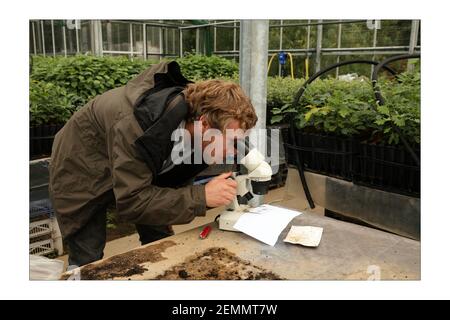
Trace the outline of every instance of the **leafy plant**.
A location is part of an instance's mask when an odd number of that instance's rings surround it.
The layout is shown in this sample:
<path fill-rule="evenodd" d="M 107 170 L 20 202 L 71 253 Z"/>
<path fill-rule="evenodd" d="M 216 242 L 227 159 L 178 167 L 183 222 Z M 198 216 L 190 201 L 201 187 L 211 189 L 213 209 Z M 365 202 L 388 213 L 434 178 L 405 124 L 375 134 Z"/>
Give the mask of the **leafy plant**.
<path fill-rule="evenodd" d="M 271 110 L 272 114 L 271 120 L 271 124 L 274 124 L 282 122 L 289 113 L 297 113 L 297 109 L 293 108 L 291 104 L 286 104 L 279 108 L 274 108 Z"/>
<path fill-rule="evenodd" d="M 392 129 L 394 125 L 398 127 L 403 135 L 412 143 L 420 143 L 420 72 L 405 72 L 397 76 L 397 83 L 383 79 L 380 84 L 382 94 L 385 99 L 385 104 L 381 106 L 377 105 L 378 114 L 374 123 L 378 126 L 375 131 L 375 134 L 380 134 L 386 136 L 389 144 L 398 144 L 400 139 L 399 135 Z"/>
<path fill-rule="evenodd" d="M 420 72 L 410 73 L 406 72 L 398 75 L 397 80 L 381 79 L 380 85 L 387 104 L 381 106 L 377 105 L 370 82 L 366 78 L 350 81 L 344 81 L 330 78 L 322 80 L 318 79 L 308 86 L 300 101 L 300 106 L 294 108 L 288 103 L 271 109 L 271 124 L 286 121 L 286 116 L 293 113 L 297 127 L 309 131 L 319 132 L 345 136 L 357 137 L 361 140 L 365 140 L 377 143 L 399 144 L 399 135 L 392 129 L 394 125 L 398 127 L 407 140 L 414 143 L 420 143 Z M 289 99 L 287 93 L 283 101 L 291 101 L 300 87 L 299 85 Z M 286 80 L 277 79 L 280 83 Z"/>
<path fill-rule="evenodd" d="M 305 80 L 275 77 L 268 77 L 267 104 L 270 114 L 271 124 L 285 122 L 288 115 L 294 115 L 297 127 L 306 130 L 348 136 L 353 136 L 379 143 L 397 144 L 400 138 L 392 128 L 395 124 L 408 141 L 420 143 L 420 73 L 416 72 L 399 74 L 396 80 L 381 78 L 380 86 L 386 101 L 384 106 L 376 105 L 371 84 L 364 78 L 352 81 L 346 81 L 331 79 L 316 80 L 306 90 L 300 102 L 300 107 L 293 108 L 291 104 L 295 95 Z M 108 90 L 125 84 L 136 75 L 157 61 L 130 60 L 123 57 L 108 57 L 77 56 L 68 58 L 60 57 L 33 57 L 30 79 L 30 121 L 32 125 L 58 123 L 65 123 L 76 108 L 82 106 L 95 96 Z M 238 82 L 238 66 L 234 61 L 215 56 L 210 57 L 190 54 L 176 60 L 180 64 L 183 74 L 189 79 L 196 81 L 216 78 Z"/>
<path fill-rule="evenodd" d="M 277 77 L 269 77 L 267 84 L 267 105 L 270 109 L 279 107 L 288 104 L 292 103 L 294 96 L 301 86 L 304 84 L 305 80 L 303 79 L 297 79 Z"/>
<path fill-rule="evenodd" d="M 272 118 L 272 123 L 284 120 L 287 114 L 295 112 L 295 119 L 298 128 L 313 128 L 319 132 L 333 133 L 346 136 L 359 134 L 364 132 L 370 123 L 375 117 L 375 113 L 371 106 L 374 101 L 371 85 L 368 81 L 342 81 L 334 79 L 326 79 L 324 80 L 316 80 L 306 89 L 300 101 L 300 108 L 294 109 L 288 104 L 281 108 L 276 108 L 272 109 L 272 114 L 276 115 Z M 297 86 L 296 91 L 301 88 Z"/>
<path fill-rule="evenodd" d="M 33 67 L 30 78 L 34 80 L 49 82 L 65 89 L 72 97 L 73 103 L 79 107 L 82 106 L 95 96 L 108 90 L 125 84 L 136 75 L 141 72 L 153 62 L 136 59 L 132 60 L 122 57 L 105 57 L 83 56 L 76 56 L 67 58 L 61 57 L 54 58 L 50 57 L 35 57 L 33 61 Z"/>
<path fill-rule="evenodd" d="M 46 124 L 64 124 L 69 119 L 73 112 L 74 108 L 71 100 L 71 96 L 67 93 L 65 89 L 54 84 L 41 81 L 30 80 L 29 93 L 30 91 L 29 100 L 30 122 L 31 126 Z"/>
<path fill-rule="evenodd" d="M 232 60 L 226 59 L 219 56 L 208 56 L 192 54 L 188 54 L 185 56 L 176 60 L 180 65 L 183 75 L 187 78 L 194 81 L 218 78 L 238 78 L 239 67 L 237 63 Z"/>
<path fill-rule="evenodd" d="M 91 99 L 96 96 L 108 90 L 124 85 L 135 76 L 153 64 L 160 62 L 156 60 L 149 60 L 145 61 L 140 59 L 131 60 L 125 57 L 100 57 L 80 55 L 72 57 L 33 57 L 30 79 L 40 81 L 49 82 L 65 89 L 71 96 L 71 100 L 76 106 L 81 107 Z M 183 73 L 188 79 L 197 80 L 216 78 L 238 78 L 238 66 L 234 61 L 216 56 L 210 57 L 192 54 L 176 60 L 180 65 Z"/>

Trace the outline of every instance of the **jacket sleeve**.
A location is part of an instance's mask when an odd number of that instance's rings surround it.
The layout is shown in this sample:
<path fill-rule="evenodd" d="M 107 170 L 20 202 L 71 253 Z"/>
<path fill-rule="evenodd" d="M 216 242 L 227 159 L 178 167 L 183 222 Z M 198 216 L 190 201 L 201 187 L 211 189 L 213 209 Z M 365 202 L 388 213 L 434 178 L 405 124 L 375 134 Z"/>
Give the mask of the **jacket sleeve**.
<path fill-rule="evenodd" d="M 133 223 L 152 225 L 166 225 L 190 223 L 195 217 L 205 215 L 206 209 L 205 191 L 203 185 L 192 185 L 175 189 L 171 188 L 163 188 L 152 185 L 152 173 L 145 163 L 140 157 L 134 145 L 134 141 L 142 132 L 132 116 L 123 119 L 114 125 L 108 135 L 108 149 L 111 165 L 114 191 L 118 213 L 123 218 Z"/>

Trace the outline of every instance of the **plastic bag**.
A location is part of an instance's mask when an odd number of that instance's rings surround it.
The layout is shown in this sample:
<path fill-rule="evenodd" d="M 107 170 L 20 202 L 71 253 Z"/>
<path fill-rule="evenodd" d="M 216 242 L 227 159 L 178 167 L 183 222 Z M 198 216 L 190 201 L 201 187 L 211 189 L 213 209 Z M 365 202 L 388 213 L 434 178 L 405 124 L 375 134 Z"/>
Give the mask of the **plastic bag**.
<path fill-rule="evenodd" d="M 29 269 L 30 275 L 29 273 L 30 280 L 59 280 L 63 272 L 64 266 L 64 262 L 60 260 L 46 258 L 41 256 L 30 255 L 30 265 Z"/>

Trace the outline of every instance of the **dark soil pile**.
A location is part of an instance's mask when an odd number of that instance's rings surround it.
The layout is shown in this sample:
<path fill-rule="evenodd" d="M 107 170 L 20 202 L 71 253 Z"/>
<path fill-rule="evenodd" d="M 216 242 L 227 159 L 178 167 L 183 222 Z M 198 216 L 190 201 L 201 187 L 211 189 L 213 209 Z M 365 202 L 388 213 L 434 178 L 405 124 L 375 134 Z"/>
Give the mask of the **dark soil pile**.
<path fill-rule="evenodd" d="M 102 280 L 113 279 L 118 277 L 123 278 L 138 274 L 142 274 L 148 270 L 139 265 L 146 262 L 155 262 L 167 259 L 161 255 L 166 249 L 177 244 L 172 241 L 165 241 L 163 242 L 138 249 L 118 255 L 112 257 L 100 263 L 88 265 L 81 269 L 81 280 Z"/>
<path fill-rule="evenodd" d="M 211 248 L 188 259 L 184 262 L 171 268 L 163 274 L 156 277 L 155 279 L 162 280 L 280 280 L 281 278 L 277 275 L 260 267 L 253 265 L 248 261 L 243 260 L 231 252 L 224 248 L 215 247 L 217 248 Z"/>

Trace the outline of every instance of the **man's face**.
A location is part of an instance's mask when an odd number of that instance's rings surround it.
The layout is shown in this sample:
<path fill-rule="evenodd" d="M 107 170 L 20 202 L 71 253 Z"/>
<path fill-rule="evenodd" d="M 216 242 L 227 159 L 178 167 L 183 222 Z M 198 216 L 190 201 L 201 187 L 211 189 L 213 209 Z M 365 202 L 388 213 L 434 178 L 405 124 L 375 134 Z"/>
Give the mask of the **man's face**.
<path fill-rule="evenodd" d="M 207 141 L 203 140 L 202 145 L 202 149 L 205 150 L 205 148 L 213 143 L 218 147 L 213 149 L 212 150 L 211 155 L 215 158 L 216 153 L 221 151 L 223 160 L 236 157 L 237 151 L 237 141 L 241 140 L 245 137 L 244 130 L 240 128 L 240 124 L 238 120 L 229 121 L 221 135 L 212 135 L 211 141 Z M 205 135 L 211 128 L 205 119 L 201 118 L 202 124 L 203 136 L 205 137 L 208 135 Z M 215 143 L 216 139 L 221 139 Z"/>

